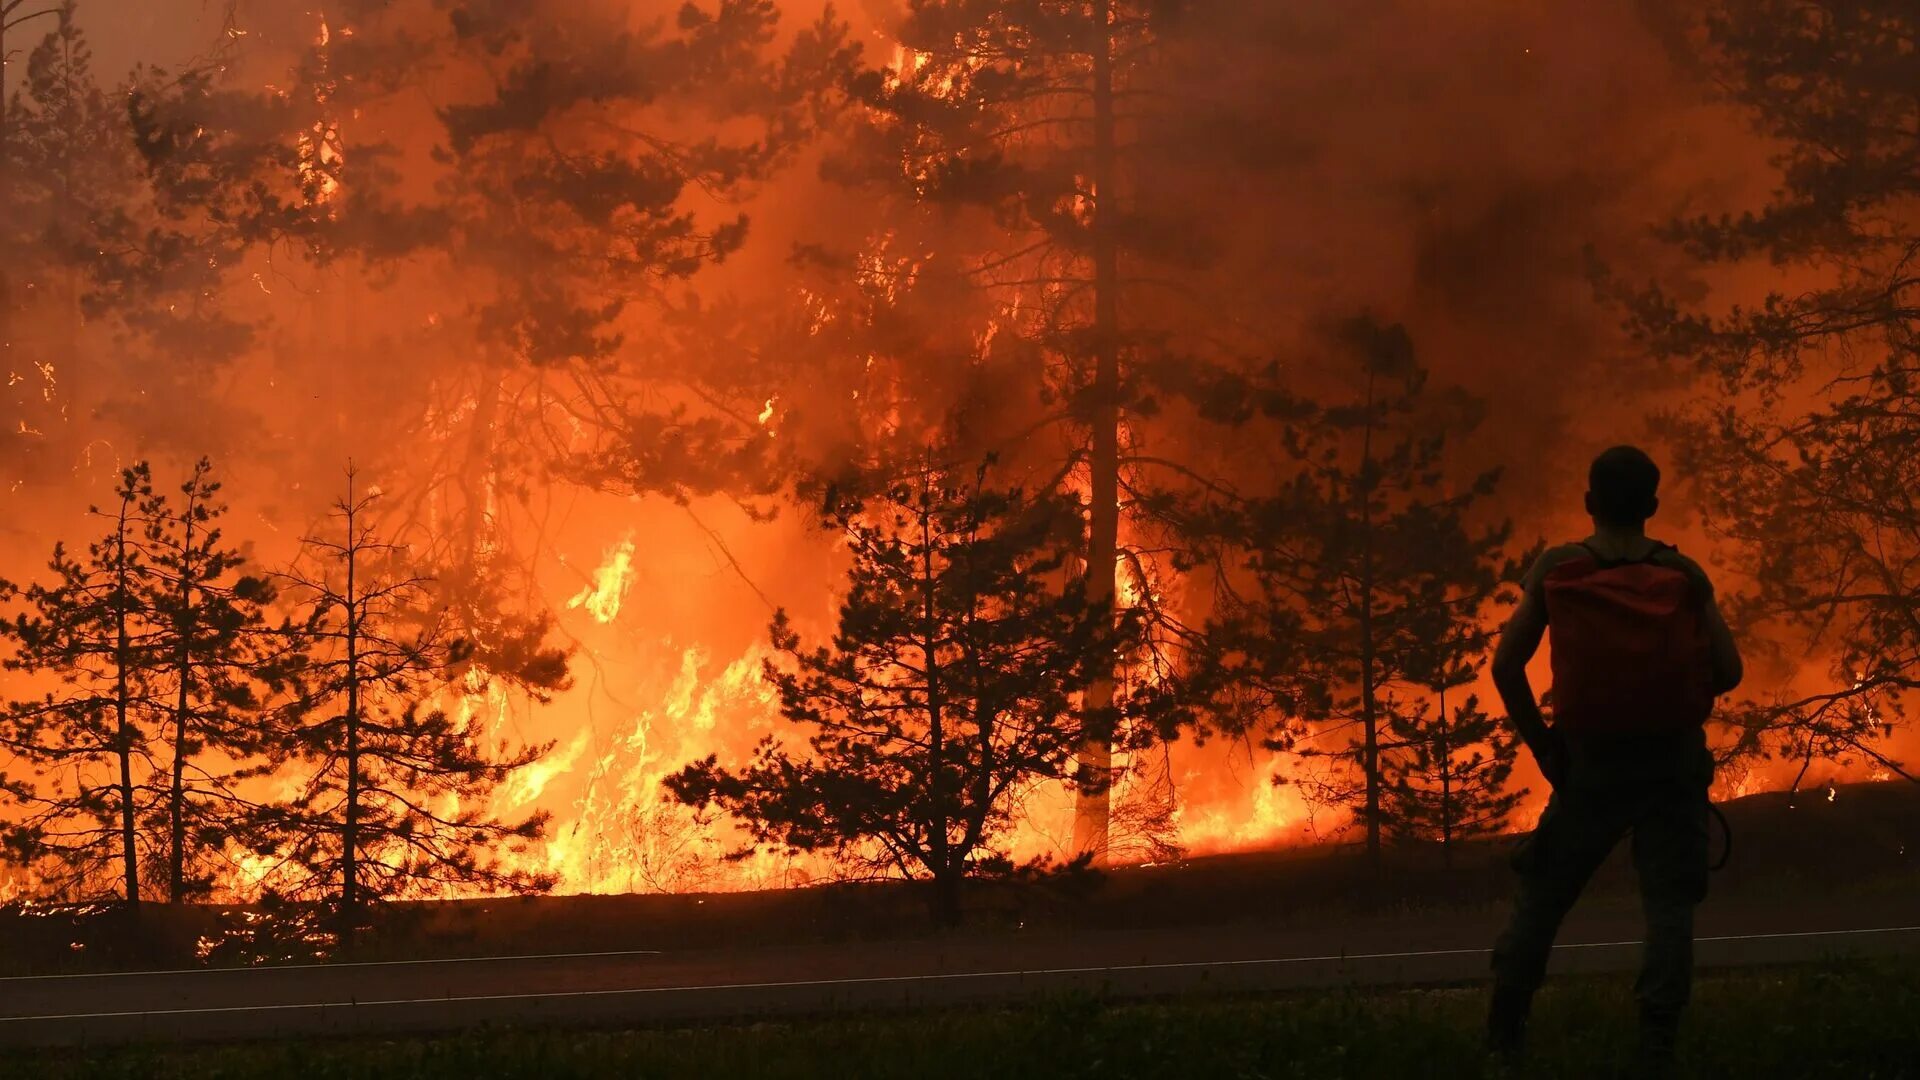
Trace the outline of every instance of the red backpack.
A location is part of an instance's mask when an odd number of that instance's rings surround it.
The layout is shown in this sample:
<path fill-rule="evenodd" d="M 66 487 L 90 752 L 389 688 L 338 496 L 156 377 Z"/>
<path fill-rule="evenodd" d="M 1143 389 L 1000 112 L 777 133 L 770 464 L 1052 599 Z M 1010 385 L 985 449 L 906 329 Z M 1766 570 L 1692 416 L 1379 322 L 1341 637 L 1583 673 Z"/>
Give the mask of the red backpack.
<path fill-rule="evenodd" d="M 1656 736 L 1696 730 L 1709 716 L 1713 705 L 1711 656 L 1698 587 L 1684 570 L 1657 560 L 1670 546 L 1659 545 L 1643 559 L 1610 561 L 1582 543 L 1586 553 L 1555 564 L 1544 577 L 1544 595 L 1551 638 L 1552 698 L 1557 725 L 1576 737 Z"/>

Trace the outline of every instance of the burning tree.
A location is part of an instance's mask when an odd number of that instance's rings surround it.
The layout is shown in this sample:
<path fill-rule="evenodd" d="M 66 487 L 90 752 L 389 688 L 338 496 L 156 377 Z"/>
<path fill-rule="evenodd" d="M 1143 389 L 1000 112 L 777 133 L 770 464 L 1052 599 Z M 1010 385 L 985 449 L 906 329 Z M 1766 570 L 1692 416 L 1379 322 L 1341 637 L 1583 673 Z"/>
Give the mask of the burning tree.
<path fill-rule="evenodd" d="M 1207 263 L 1207 234 L 1180 199 L 1156 197 L 1149 173 L 1173 124 L 1146 107 L 1165 87 L 1156 67 L 1157 52 L 1186 5 L 1172 1 L 982 2 L 978 0 L 914 0 L 896 32 L 902 48 L 893 68 L 866 76 L 861 96 L 871 122 L 856 141 L 843 174 L 880 179 L 950 230 L 956 217 L 970 226 L 942 239 L 966 254 L 941 277 L 994 298 L 983 336 L 997 357 L 1025 365 L 1024 373 L 979 378 L 975 438 L 1012 460 L 1050 454 L 1059 485 L 1082 500 L 1085 529 L 1081 568 L 1088 600 L 1098 609 L 1142 606 L 1155 618 L 1157 646 L 1163 652 L 1185 645 L 1189 632 L 1170 608 L 1151 603 L 1166 569 L 1159 561 L 1186 546 L 1177 526 L 1157 517 L 1162 487 L 1195 482 L 1191 465 L 1148 450 L 1145 429 L 1175 401 L 1195 404 L 1214 366 L 1200 350 L 1172 346 L 1172 319 L 1162 276 L 1196 280 Z M 1081 754 L 1075 848 L 1104 858 L 1110 844 L 1113 747 L 1090 736 Z M 1084 691 L 1095 715 L 1126 678 L 1129 660 L 1117 657 L 1114 670 L 1091 671 Z M 1009 387 L 1033 391 L 1037 400 L 1005 409 Z M 1223 320 L 1208 318 L 1193 340 L 1212 343 Z M 917 272 L 925 261 L 911 248 L 903 256 Z"/>
<path fill-rule="evenodd" d="M 549 749 L 538 745 L 499 755 L 491 754 L 480 731 L 435 702 L 450 693 L 449 670 L 471 652 L 471 645 L 449 637 L 442 615 L 430 608 L 428 582 L 408 572 L 406 547 L 380 537 L 373 509 L 379 490 L 359 491 L 350 472 L 346 493 L 334 505 L 332 533 L 305 540 L 309 562 L 286 575 L 286 585 L 305 609 L 298 630 L 310 644 L 291 672 L 297 691 L 296 723 L 287 734 L 294 756 L 308 768 L 294 797 L 268 809 L 263 821 L 277 839 L 263 887 L 278 894 L 322 898 L 338 907 L 343 940 L 350 942 L 369 905 L 378 901 L 463 887 L 499 892 L 532 892 L 550 887 L 552 879 L 515 868 L 508 859 L 542 836 L 546 814 L 505 822 L 488 816 L 483 804 L 496 785 Z"/>
<path fill-rule="evenodd" d="M 166 654 L 155 648 L 157 631 L 151 605 L 153 573 L 140 541 L 153 495 L 149 470 L 143 463 L 124 470 L 112 509 L 90 511 L 108 523 L 108 531 L 79 558 L 57 544 L 49 565 L 54 582 L 25 589 L 6 583 L 4 595 L 23 599 L 26 609 L 4 628 L 16 647 L 4 662 L 10 671 L 54 678 L 59 685 L 39 697 L 10 701 L 5 717 L 5 742 L 35 770 L 32 778 L 7 777 L 5 794 L 23 810 L 6 832 L 9 853 L 32 867 L 52 895 L 96 895 L 115 886 L 130 909 L 142 900 L 141 868 L 153 851 L 153 837 L 141 835 L 140 822 L 150 811 L 147 782 L 154 769 L 149 717 Z"/>
<path fill-rule="evenodd" d="M 942 925 L 959 921 L 963 878 L 1014 869 L 1005 845 L 1020 797 L 1037 783 L 1069 781 L 1085 730 L 1109 737 L 1122 713 L 1145 711 L 1153 696 L 1084 703 L 1077 698 L 1088 674 L 1139 638 L 1140 619 L 1110 620 L 1066 571 L 1081 530 L 1078 506 L 1054 493 L 989 488 L 986 467 L 970 478 L 928 461 L 869 503 L 842 501 L 827 506 L 829 526 L 845 536 L 854 560 L 833 643 L 808 649 L 783 612 L 774 620 L 771 638 L 785 660 L 766 665 L 786 719 L 807 731 L 807 751 L 797 754 L 775 736 L 764 741 L 752 761 L 736 772 L 710 757 L 667 780 L 672 793 L 691 805 L 717 804 L 744 821 L 757 841 L 845 854 L 901 876 L 927 880 L 929 913 Z"/>
<path fill-rule="evenodd" d="M 1706 19 L 1707 61 L 1760 131 L 1777 142 L 1778 187 L 1766 205 L 1737 214 L 1674 221 L 1663 230 L 1703 271 L 1765 259 L 1786 277 L 1759 302 L 1712 310 L 1656 285 L 1636 290 L 1602 278 L 1627 310 L 1628 326 L 1655 356 L 1717 379 L 1723 392 L 1672 410 L 1664 424 L 1680 449 L 1680 471 L 1697 477 L 1706 523 L 1753 567 L 1754 592 L 1735 608 L 1736 621 L 1803 634 L 1808 653 L 1830 660 L 1829 685 L 1747 703 L 1734 717 L 1745 733 L 1737 750 L 1772 749 L 1801 760 L 1862 755 L 1909 776 L 1881 748 L 1903 696 L 1920 684 L 1920 510 L 1911 495 L 1920 479 L 1920 320 L 1914 305 L 1920 234 L 1908 209 L 1920 183 L 1920 137 L 1909 120 L 1916 106 L 1911 50 L 1920 19 L 1907 5 L 1836 0 L 1721 0 Z"/>
<path fill-rule="evenodd" d="M 1432 688 L 1459 686 L 1489 642 L 1484 610 L 1519 569 L 1504 553 L 1510 529 L 1473 525 L 1472 510 L 1495 489 L 1498 473 L 1482 473 L 1461 487 L 1448 482 L 1444 469 L 1449 434 L 1472 429 L 1481 413 L 1477 403 L 1455 392 L 1433 400 L 1405 329 L 1361 317 L 1343 325 L 1341 346 L 1357 361 L 1351 399 L 1331 406 L 1276 399 L 1268 404 L 1286 420 L 1282 451 L 1291 470 L 1273 493 L 1244 499 L 1218 519 L 1220 532 L 1241 562 L 1221 577 L 1222 603 L 1210 634 L 1211 668 L 1238 700 L 1222 721 L 1241 730 L 1265 730 L 1274 749 L 1296 749 L 1299 721 L 1333 746 L 1305 745 L 1303 755 L 1332 759 L 1339 769 L 1311 786 L 1320 800 L 1354 808 L 1372 855 L 1393 818 L 1388 795 L 1398 772 L 1418 791 L 1418 774 L 1473 750 L 1455 715 L 1424 716 L 1420 702 Z"/>

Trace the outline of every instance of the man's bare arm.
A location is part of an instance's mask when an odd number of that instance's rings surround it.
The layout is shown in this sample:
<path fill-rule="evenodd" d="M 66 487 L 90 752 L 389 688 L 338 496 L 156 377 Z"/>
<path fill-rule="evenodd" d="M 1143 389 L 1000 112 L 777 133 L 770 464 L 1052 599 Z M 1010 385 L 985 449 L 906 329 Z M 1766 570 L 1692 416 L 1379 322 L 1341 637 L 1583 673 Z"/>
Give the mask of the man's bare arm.
<path fill-rule="evenodd" d="M 1493 681 L 1508 715 L 1536 759 L 1544 777 L 1556 787 L 1561 778 L 1564 759 L 1558 740 L 1547 726 L 1527 674 L 1527 666 L 1537 651 L 1547 628 L 1548 618 L 1541 587 L 1548 559 L 1544 556 L 1525 576 L 1521 601 L 1501 633 L 1492 664 Z"/>
<path fill-rule="evenodd" d="M 1501 633 L 1492 664 L 1493 680 L 1508 714 L 1526 742 L 1537 749 L 1547 734 L 1545 722 L 1527 674 L 1527 666 L 1538 649 L 1547 626 L 1545 609 L 1535 590 L 1528 589 Z"/>

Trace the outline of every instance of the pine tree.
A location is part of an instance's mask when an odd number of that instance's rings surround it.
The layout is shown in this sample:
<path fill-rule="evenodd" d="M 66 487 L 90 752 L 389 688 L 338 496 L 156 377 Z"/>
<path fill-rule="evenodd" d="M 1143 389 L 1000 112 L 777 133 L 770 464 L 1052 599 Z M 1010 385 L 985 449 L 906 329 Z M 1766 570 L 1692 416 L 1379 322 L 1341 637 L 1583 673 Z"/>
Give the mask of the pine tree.
<path fill-rule="evenodd" d="M 1224 724 L 1263 733 L 1271 746 L 1330 761 L 1335 770 L 1307 784 L 1311 798 L 1354 809 L 1370 855 L 1377 855 L 1390 820 L 1387 798 L 1395 729 L 1419 732 L 1416 702 L 1428 686 L 1458 684 L 1463 658 L 1485 650 L 1484 609 L 1518 569 L 1504 554 L 1510 529 L 1474 525 L 1473 511 L 1496 487 L 1498 472 L 1485 472 L 1458 483 L 1447 475 L 1448 436 L 1470 430 L 1478 420 L 1478 404 L 1456 393 L 1431 394 L 1406 331 L 1362 316 L 1343 325 L 1340 348 L 1354 361 L 1349 389 L 1329 405 L 1298 400 L 1279 410 L 1287 419 L 1282 449 L 1293 470 L 1269 493 L 1240 501 L 1218 527 L 1240 560 L 1224 583 L 1222 608 L 1209 633 L 1213 676 L 1240 700 L 1240 708 L 1222 713 Z M 1312 738 L 1300 745 L 1301 723 Z"/>
<path fill-rule="evenodd" d="M 1456 703 L 1449 712 L 1447 684 L 1433 687 L 1434 703 L 1423 702 L 1395 714 L 1390 729 L 1395 748 L 1385 756 L 1382 808 L 1389 834 L 1397 839 L 1438 842 L 1449 865 L 1457 842 L 1501 830 L 1527 791 L 1510 786 L 1511 773 L 1517 758 L 1518 740 L 1501 722 L 1481 708 L 1475 694 L 1459 699 L 1460 686 L 1452 686 Z"/>
<path fill-rule="evenodd" d="M 296 637 L 290 625 L 269 626 L 267 611 L 276 595 L 268 578 L 243 572 L 245 557 L 226 543 L 220 522 L 226 511 L 209 460 L 201 459 L 181 486 L 177 506 L 158 493 L 142 501 L 139 515 L 146 524 L 142 546 L 151 578 L 149 605 L 158 691 L 151 737 L 166 748 L 165 767 L 156 774 L 147 831 L 156 837 L 151 849 L 165 854 L 161 869 L 169 902 L 177 904 L 209 895 L 222 860 L 250 844 L 258 805 L 247 783 L 271 772 L 278 756 L 268 708 Z"/>
<path fill-rule="evenodd" d="M 1653 357 L 1718 387 L 1668 411 L 1661 426 L 1677 447 L 1677 471 L 1698 483 L 1696 501 L 1708 526 L 1752 573 L 1753 590 L 1730 608 L 1749 650 L 1786 637 L 1774 657 L 1783 669 L 1803 656 L 1826 668 L 1824 682 L 1720 710 L 1742 733 L 1732 752 L 1777 752 L 1802 762 L 1863 757 L 1908 775 L 1886 746 L 1907 695 L 1920 685 L 1920 626 L 1912 616 L 1920 593 L 1920 514 L 1911 500 L 1920 427 L 1920 319 L 1911 303 L 1913 253 L 1920 248 L 1920 229 L 1905 209 L 1920 186 L 1920 135 L 1909 121 L 1917 105 L 1912 42 L 1920 32 L 1920 11 L 1888 0 L 1721 0 L 1708 10 L 1702 59 L 1759 131 L 1775 143 L 1776 188 L 1763 204 L 1669 222 L 1662 232 L 1688 259 L 1688 271 L 1755 270 L 1769 285 L 1765 299 L 1696 297 L 1698 284 L 1637 287 L 1601 274 L 1601 285 L 1622 304 L 1628 327 Z"/>
<path fill-rule="evenodd" d="M 1438 841 L 1450 863 L 1454 841 L 1498 830 L 1527 792 L 1508 785 L 1520 746 L 1516 734 L 1481 708 L 1477 696 L 1466 692 L 1479 678 L 1493 643 L 1491 602 L 1513 599 L 1503 580 L 1517 572 L 1521 561 L 1499 559 L 1505 531 L 1478 538 L 1458 525 L 1467 503 L 1444 507 L 1427 537 L 1435 549 L 1410 568 L 1411 586 L 1404 595 L 1406 633 L 1397 665 L 1405 676 L 1406 692 L 1388 708 L 1380 756 L 1380 813 L 1387 833 L 1397 839 Z"/>
<path fill-rule="evenodd" d="M 483 810 L 488 796 L 510 773 L 537 760 L 549 747 L 531 746 L 496 756 L 475 731 L 442 706 L 458 689 L 449 685 L 449 673 L 473 647 L 448 635 L 444 617 L 433 608 L 430 583 L 409 572 L 407 548 L 381 536 L 375 508 L 379 490 L 361 491 L 352 472 L 344 495 L 334 505 L 329 532 L 306 539 L 307 561 L 286 575 L 285 587 L 305 612 L 299 632 L 314 644 L 291 675 L 297 690 L 296 724 L 287 736 L 306 774 L 296 799 L 270 809 L 263 823 L 278 836 L 279 869 L 262 886 L 281 895 L 323 900 L 337 908 L 341 940 L 349 946 L 372 905 L 395 898 L 438 895 L 453 887 L 515 893 L 545 890 L 552 877 L 521 870 L 511 859 L 543 835 L 544 812 L 514 822 L 495 819 Z"/>
<path fill-rule="evenodd" d="M 151 604 L 154 572 L 140 544 L 153 494 L 149 468 L 141 463 L 123 470 L 114 505 L 90 512 L 107 524 L 107 532 L 79 557 L 57 544 L 50 562 L 52 583 L 5 587 L 5 596 L 22 600 L 24 607 L 4 629 L 16 647 L 5 663 L 8 670 L 57 682 L 44 696 L 15 699 L 6 705 L 6 742 L 32 768 L 32 777 L 9 776 L 6 793 L 21 809 L 5 833 L 10 854 L 34 868 L 49 894 L 68 898 L 105 896 L 115 890 L 130 910 L 143 899 L 142 868 L 155 848 L 138 826 L 151 809 L 147 800 L 155 750 L 149 721 L 166 654 L 156 647 L 158 632 Z"/>
<path fill-rule="evenodd" d="M 1077 505 L 1052 493 L 990 488 L 985 467 L 969 478 L 927 460 L 871 502 L 829 505 L 829 526 L 846 537 L 854 561 L 832 644 L 807 648 L 783 612 L 773 622 L 772 637 L 781 659 L 768 663 L 767 676 L 779 691 L 782 713 L 807 739 L 802 753 L 775 736 L 762 743 L 752 761 L 735 771 L 710 757 L 667 780 L 670 791 L 689 805 L 717 804 L 743 820 L 757 841 L 838 853 L 892 874 L 926 881 L 929 913 L 941 925 L 959 921 L 964 878 L 1013 869 L 1004 847 L 1018 796 L 1037 783 L 1069 779 L 1085 729 L 1113 732 L 1118 714 L 1148 702 L 1102 702 L 1106 716 L 1083 717 L 1077 697 L 1090 668 L 1104 664 L 1140 630 L 1139 621 L 1106 619 L 1066 570 L 1081 529 Z"/>

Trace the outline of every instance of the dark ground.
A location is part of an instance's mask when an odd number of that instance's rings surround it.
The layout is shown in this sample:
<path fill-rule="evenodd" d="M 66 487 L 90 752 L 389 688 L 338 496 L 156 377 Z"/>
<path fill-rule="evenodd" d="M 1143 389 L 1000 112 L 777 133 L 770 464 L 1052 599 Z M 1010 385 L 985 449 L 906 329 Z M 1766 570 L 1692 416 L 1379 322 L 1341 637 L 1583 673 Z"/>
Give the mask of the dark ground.
<path fill-rule="evenodd" d="M 482 1078 L 794 1078 L 1013 1078 L 1159 1080 L 1194 1077 L 1347 1080 L 1489 1076 L 1477 1042 L 1482 991 L 1444 988 L 1391 992 L 1336 991 L 1111 1006 L 1086 997 L 1057 998 L 1019 1009 L 969 1009 L 811 1021 L 628 1031 L 484 1031 L 447 1038 L 290 1041 L 193 1048 L 14 1053 L 8 1074 L 56 1080 L 231 1080 L 285 1076 L 314 1080 L 478 1080 Z M 1920 1076 L 1920 975 L 1912 964 L 1868 963 L 1775 969 L 1703 978 L 1682 1050 L 1685 1076 L 1763 1080 L 1776 1077 L 1882 1080 Z M 1623 1077 L 1632 1019 L 1628 984 L 1620 977 L 1551 983 L 1539 1004 L 1527 1077 Z"/>

